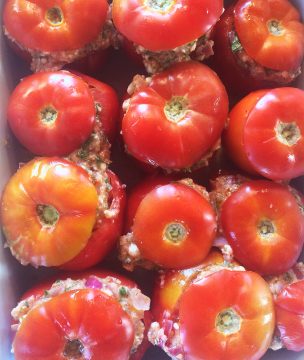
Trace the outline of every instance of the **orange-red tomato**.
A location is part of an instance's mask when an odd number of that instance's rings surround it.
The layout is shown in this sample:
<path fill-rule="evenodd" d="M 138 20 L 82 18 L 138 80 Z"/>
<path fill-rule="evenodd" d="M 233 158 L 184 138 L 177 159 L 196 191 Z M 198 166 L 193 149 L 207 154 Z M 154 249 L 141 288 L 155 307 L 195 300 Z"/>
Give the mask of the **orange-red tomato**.
<path fill-rule="evenodd" d="M 111 360 L 127 360 L 134 340 L 134 327 L 131 319 L 118 302 L 107 294 L 95 289 L 81 289 L 67 292 L 54 297 L 49 300 L 38 305 L 32 309 L 22 321 L 14 339 L 13 348 L 16 360 L 36 360 L 45 359 L 54 360 L 86 356 L 93 360 L 99 360 L 103 358 Z"/>
<path fill-rule="evenodd" d="M 112 217 L 108 218 L 102 215 L 97 218 L 91 237 L 90 237 L 86 246 L 76 257 L 61 266 L 61 269 L 68 270 L 83 270 L 95 265 L 104 259 L 104 258 L 114 246 L 122 231 L 125 206 L 126 198 L 125 191 L 118 177 L 111 171 L 107 170 L 107 174 L 109 178 L 109 183 L 112 188 L 109 194 L 109 209 L 116 214 Z"/>
<path fill-rule="evenodd" d="M 92 232 L 95 223 L 98 199 L 97 192 L 86 171 L 80 167 L 66 160 L 58 158 L 37 158 L 22 166 L 10 179 L 3 192 L 1 207 L 1 220 L 5 236 L 12 253 L 20 262 L 25 264 L 29 263 L 35 266 L 58 266 L 73 258 L 85 247 Z"/>
<path fill-rule="evenodd" d="M 168 270 L 158 276 L 156 283 L 154 287 L 152 305 L 152 312 L 155 320 L 162 324 L 163 320 L 175 315 L 178 310 L 178 303 L 182 294 L 190 283 L 202 269 L 210 265 L 224 264 L 224 258 L 219 250 L 212 249 L 211 251 L 201 264 L 196 267 L 180 270 Z"/>
<path fill-rule="evenodd" d="M 275 300 L 276 318 L 276 324 L 280 334 L 280 339 L 285 347 L 289 350 L 298 351 L 304 350 L 304 279 L 287 286 L 284 288 Z"/>
<path fill-rule="evenodd" d="M 304 219 L 297 201 L 294 196 L 289 190 L 287 186 L 268 181 L 251 181 L 244 184 L 236 191 L 223 203 L 221 211 L 221 222 L 224 234 L 232 248 L 235 258 L 248 269 L 267 275 L 275 274 L 279 274 L 289 270 L 296 262 L 300 254 L 303 247 L 304 237 Z"/>
<path fill-rule="evenodd" d="M 127 151 L 137 159 L 143 162 L 168 169 L 182 169 L 191 167 L 209 153 L 219 139 L 228 114 L 228 97 L 225 89 L 217 75 L 205 65 L 192 61 L 177 64 L 165 71 L 153 76 L 150 84 L 136 92 L 130 99 L 130 104 L 123 118 L 122 125 L 122 132 Z"/>
<path fill-rule="evenodd" d="M 88 1 L 78 0 L 71 1 L 53 0 L 37 0 L 33 1 L 23 0 L 7 0 L 4 8 L 3 19 L 5 28 L 11 38 L 18 43 L 24 48 L 28 50 L 51 52 L 58 51 L 73 50 L 81 48 L 96 38 L 100 34 L 106 19 L 108 8 L 107 0 L 92 0 Z"/>
<path fill-rule="evenodd" d="M 181 297 L 179 307 L 180 322 L 182 343 L 186 360 L 208 359 L 217 360 L 223 359 L 228 360 L 242 359 L 251 360 L 258 360 L 264 355 L 271 343 L 275 324 L 275 317 L 272 296 L 266 282 L 255 272 L 222 270 L 189 285 Z"/>
<path fill-rule="evenodd" d="M 214 211 L 211 205 L 202 194 L 186 185 L 181 183 L 172 183 L 167 185 L 156 187 L 146 195 L 140 203 L 138 207 L 135 215 L 132 229 L 135 241 L 140 251 L 142 258 L 150 261 L 162 267 L 169 268 L 184 268 L 197 265 L 206 257 L 210 249 L 216 233 L 216 219 Z"/>
<path fill-rule="evenodd" d="M 81 146 L 88 138 L 92 132 L 94 126 L 95 116 L 95 109 L 94 100 L 89 88 L 85 81 L 73 74 L 66 71 L 59 71 L 55 72 L 47 72 L 34 74 L 24 78 L 14 90 L 9 100 L 8 109 L 8 122 L 13 132 L 19 141 L 29 150 L 36 155 L 53 156 L 61 156 L 69 154 Z"/>
<path fill-rule="evenodd" d="M 223 10 L 223 0 L 168 0 L 164 1 L 138 0 L 113 0 L 113 20 L 116 27 L 126 38 L 151 51 L 169 50 L 188 43 L 205 34 L 216 22 L 220 16 Z"/>
<path fill-rule="evenodd" d="M 242 45 L 249 56 L 264 67 L 280 71 L 297 69 L 302 64 L 304 53 L 304 26 L 300 21 L 300 13 L 288 0 L 239 0 L 234 7 L 234 19 L 235 29 Z"/>
<path fill-rule="evenodd" d="M 273 180 L 284 180 L 294 178 L 304 174 L 304 97 L 304 91 L 296 88 L 287 87 L 270 90 L 262 90 L 251 93 L 241 100 L 232 110 L 229 115 L 229 121 L 225 133 L 225 144 L 231 157 L 239 167 L 248 172 L 254 174 L 259 174 Z"/>

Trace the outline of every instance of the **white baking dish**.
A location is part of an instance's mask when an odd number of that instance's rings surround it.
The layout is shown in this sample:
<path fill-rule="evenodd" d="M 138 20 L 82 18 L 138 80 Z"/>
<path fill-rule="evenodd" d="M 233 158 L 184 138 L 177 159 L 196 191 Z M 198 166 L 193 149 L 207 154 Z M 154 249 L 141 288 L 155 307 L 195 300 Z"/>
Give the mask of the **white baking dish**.
<path fill-rule="evenodd" d="M 27 160 L 29 156 L 16 142 L 11 135 L 6 122 L 6 107 L 8 96 L 21 77 L 25 75 L 29 72 L 26 66 L 14 56 L 8 48 L 1 32 L 0 37 L 0 191 L 2 191 L 3 187 L 12 173 L 17 169 L 19 162 Z M 14 359 L 10 352 L 12 335 L 10 329 L 10 311 L 15 305 L 21 293 L 42 278 L 46 277 L 50 271 L 45 269 L 36 270 L 30 267 L 23 267 L 12 257 L 8 249 L 4 249 L 2 245 L 0 247 L 0 360 Z M 304 360 L 304 352 L 300 353 L 295 353 L 287 351 L 279 351 L 275 352 L 269 351 L 263 359 L 268 360 Z M 151 350 L 144 359 L 157 360 L 167 359 L 168 358 L 160 352 Z M 117 84 L 119 81 L 127 84 L 130 78 L 124 78 L 122 82 L 123 66 L 118 66 L 119 73 L 114 80 L 108 75 L 112 83 Z M 301 11 L 304 18 L 304 0 L 295 0 L 294 2 Z M 298 86 L 304 88 L 304 73 L 298 81 Z M 1 10 L 5 0 L 0 0 L 0 8 Z M 104 81 L 107 81 L 107 76 L 105 76 Z M 247 360 L 245 359 L 234 359 L 237 360 Z M 304 189 L 304 179 L 303 181 L 303 191 Z M 4 243 L 3 238 L 1 242 Z"/>

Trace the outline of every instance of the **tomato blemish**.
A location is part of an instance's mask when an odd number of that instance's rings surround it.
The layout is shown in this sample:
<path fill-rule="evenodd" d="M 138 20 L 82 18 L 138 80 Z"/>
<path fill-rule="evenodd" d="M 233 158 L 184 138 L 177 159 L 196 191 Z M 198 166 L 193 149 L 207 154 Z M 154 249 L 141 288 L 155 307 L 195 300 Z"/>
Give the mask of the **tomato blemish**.
<path fill-rule="evenodd" d="M 290 147 L 295 145 L 301 138 L 301 132 L 299 126 L 295 123 L 297 122 L 290 122 L 286 123 L 279 120 L 276 124 L 275 129 L 276 136 L 278 141 L 285 145 L 290 146 Z"/>

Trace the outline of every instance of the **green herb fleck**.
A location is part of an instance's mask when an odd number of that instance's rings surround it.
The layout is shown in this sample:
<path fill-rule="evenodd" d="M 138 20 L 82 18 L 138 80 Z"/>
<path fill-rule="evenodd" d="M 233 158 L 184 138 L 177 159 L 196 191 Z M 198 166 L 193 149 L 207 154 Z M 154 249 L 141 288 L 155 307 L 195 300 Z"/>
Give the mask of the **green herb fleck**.
<path fill-rule="evenodd" d="M 49 296 L 49 291 L 45 290 L 44 293 L 45 298 L 46 297 Z"/>
<path fill-rule="evenodd" d="M 128 295 L 128 291 L 125 287 L 121 286 L 123 287 L 120 287 L 119 292 L 120 297 L 127 297 Z"/>
<path fill-rule="evenodd" d="M 232 52 L 237 52 L 241 50 L 242 50 L 242 46 L 240 41 L 237 35 L 235 34 L 232 42 L 231 47 Z"/>

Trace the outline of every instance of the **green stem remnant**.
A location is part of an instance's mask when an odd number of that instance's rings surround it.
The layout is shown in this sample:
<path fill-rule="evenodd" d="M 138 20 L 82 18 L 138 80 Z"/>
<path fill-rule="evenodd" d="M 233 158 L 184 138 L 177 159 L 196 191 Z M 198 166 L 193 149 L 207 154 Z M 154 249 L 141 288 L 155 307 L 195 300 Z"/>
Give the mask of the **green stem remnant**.
<path fill-rule="evenodd" d="M 284 33 L 284 29 L 282 25 L 278 20 L 272 19 L 267 22 L 267 26 L 270 33 L 271 34 L 275 36 L 280 36 Z"/>
<path fill-rule="evenodd" d="M 168 120 L 172 122 L 177 123 L 183 119 L 184 118 L 188 108 L 188 104 L 185 98 L 179 96 L 175 96 L 170 99 L 166 104 L 164 108 L 164 112 Z"/>
<path fill-rule="evenodd" d="M 50 205 L 45 205 L 39 204 L 41 205 L 37 205 L 36 210 L 40 221 L 43 226 L 54 226 L 57 222 L 58 221 L 60 216 L 59 213 L 56 208 Z"/>
<path fill-rule="evenodd" d="M 181 242 L 185 239 L 187 235 L 187 231 L 184 225 L 180 223 L 174 222 L 176 223 L 171 223 L 166 226 L 163 233 L 163 239 L 167 241 L 171 242 L 175 244 L 179 244 Z"/>
<path fill-rule="evenodd" d="M 296 123 L 297 122 L 290 122 L 286 123 L 279 120 L 278 120 L 276 124 L 275 129 L 276 136 L 278 141 L 285 145 L 290 146 L 290 147 L 296 144 L 301 138 L 301 133 L 300 129 Z"/>
<path fill-rule="evenodd" d="M 160 12 L 164 12 L 168 11 L 175 2 L 174 0 L 146 0 L 145 3 L 146 6 L 153 10 L 159 11 Z"/>
<path fill-rule="evenodd" d="M 226 336 L 234 334 L 240 331 L 241 327 L 242 320 L 240 316 L 238 315 L 236 311 L 231 308 L 229 308 L 222 311 L 217 315 L 215 323 L 217 331 Z"/>
<path fill-rule="evenodd" d="M 48 106 L 40 110 L 40 119 L 42 122 L 43 123 L 47 125 L 53 125 L 57 119 L 58 113 L 56 109 L 51 106 Z"/>
<path fill-rule="evenodd" d="M 46 13 L 45 17 L 48 23 L 53 26 L 58 26 L 62 24 L 63 22 L 63 15 L 62 10 L 58 7 L 52 7 L 47 10 Z"/>

